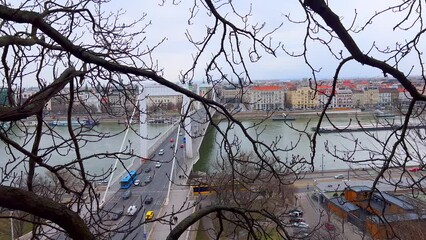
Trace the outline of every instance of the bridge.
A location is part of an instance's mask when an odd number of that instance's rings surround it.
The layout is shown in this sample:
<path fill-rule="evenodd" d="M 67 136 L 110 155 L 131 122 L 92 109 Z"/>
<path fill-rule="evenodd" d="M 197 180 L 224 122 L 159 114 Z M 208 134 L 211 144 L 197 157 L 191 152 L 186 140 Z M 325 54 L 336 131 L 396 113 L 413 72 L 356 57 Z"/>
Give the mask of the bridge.
<path fill-rule="evenodd" d="M 135 159 L 126 169 L 137 171 L 142 184 L 138 186 L 131 186 L 132 195 L 127 199 L 122 199 L 124 190 L 120 188 L 120 180 L 126 171 L 118 173 L 113 172 L 104 191 L 101 196 L 101 208 L 114 213 L 123 211 L 125 214 L 128 207 L 133 205 L 137 206 L 138 210 L 135 216 L 124 216 L 112 222 L 114 227 L 122 230 L 125 227 L 129 228 L 128 221 L 131 217 L 130 227 L 141 226 L 131 233 L 122 232 L 110 237 L 114 239 L 121 239 L 125 237 L 129 239 L 165 239 L 170 230 L 170 223 L 161 223 L 157 221 L 145 222 L 145 212 L 154 210 L 154 219 L 161 216 L 171 214 L 177 217 L 178 221 L 191 213 L 194 209 L 177 214 L 173 214 L 184 204 L 192 203 L 188 196 L 191 192 L 189 186 L 183 186 L 186 182 L 186 178 L 192 170 L 193 165 L 199 160 L 199 149 L 206 131 L 209 125 L 206 110 L 201 108 L 200 104 L 190 104 L 189 97 L 183 96 L 181 115 L 188 113 L 183 124 L 175 123 L 158 137 L 152 141 L 147 138 L 147 116 L 146 111 L 147 107 L 146 100 L 148 96 L 156 96 L 179 95 L 174 91 L 159 85 L 144 85 L 143 91 L 139 97 L 140 118 L 141 152 L 142 159 Z M 196 93 L 202 95 L 203 88 L 207 89 L 211 86 L 203 85 L 197 85 Z M 144 183 L 144 177 L 152 176 L 152 182 Z M 153 197 L 153 202 L 145 205 L 145 199 Z M 159 149 L 163 149 L 164 154 L 159 154 Z M 161 167 L 156 167 L 157 162 L 161 163 Z M 117 169 L 117 160 L 113 169 Z M 123 145 L 126 140 L 123 138 Z M 214 111 L 209 113 L 213 115 Z"/>

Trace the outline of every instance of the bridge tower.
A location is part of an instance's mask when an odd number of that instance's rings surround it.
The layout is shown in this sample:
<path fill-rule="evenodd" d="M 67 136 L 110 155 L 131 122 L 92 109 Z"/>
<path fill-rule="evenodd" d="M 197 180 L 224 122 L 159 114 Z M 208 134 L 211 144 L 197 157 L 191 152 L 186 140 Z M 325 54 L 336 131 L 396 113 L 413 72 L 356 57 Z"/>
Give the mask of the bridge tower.
<path fill-rule="evenodd" d="M 182 95 L 182 94 L 175 91 L 167 87 L 157 84 L 152 83 L 150 84 L 143 84 L 141 92 L 139 96 L 140 116 L 140 134 L 142 138 L 140 143 L 141 149 L 141 155 L 143 159 L 148 159 L 152 153 L 150 153 L 148 148 L 149 144 L 147 126 L 147 101 L 148 97 L 153 96 L 171 96 Z M 186 141 L 185 145 L 185 149 L 186 157 L 191 158 L 193 157 L 192 138 L 187 135 L 186 131 L 190 132 L 192 124 L 191 118 L 187 117 L 185 120 L 184 124 L 182 124 L 185 129 L 186 130 L 182 130 Z M 181 113 L 185 113 L 188 106 L 190 102 L 187 96 L 183 95 L 183 99 L 183 103 Z M 156 144 L 161 144 L 161 141 L 157 141 Z M 154 149 L 157 147 L 154 143 Z"/>

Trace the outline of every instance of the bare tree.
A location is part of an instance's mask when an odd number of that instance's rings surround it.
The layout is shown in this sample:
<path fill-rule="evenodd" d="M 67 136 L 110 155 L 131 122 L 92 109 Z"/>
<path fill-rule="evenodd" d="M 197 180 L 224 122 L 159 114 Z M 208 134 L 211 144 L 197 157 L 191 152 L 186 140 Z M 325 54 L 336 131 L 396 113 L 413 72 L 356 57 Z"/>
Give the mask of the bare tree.
<path fill-rule="evenodd" d="M 71 123 L 76 110 L 92 115 L 91 108 L 79 97 L 87 85 L 96 90 L 104 112 L 113 117 L 130 116 L 135 107 L 139 112 L 135 96 L 139 89 L 143 91 L 141 82 L 148 80 L 156 82 L 191 98 L 191 104 L 198 101 L 206 111 L 208 120 L 212 120 L 213 109 L 224 119 L 225 129 L 212 121 L 212 125 L 222 138 L 219 143 L 223 150 L 218 158 L 230 169 L 231 182 L 242 179 L 244 183 L 261 181 L 276 184 L 279 190 L 299 179 L 298 169 L 313 169 L 319 147 L 327 149 L 330 155 L 343 162 L 371 164 L 376 170 L 373 191 L 381 177 L 398 187 L 403 176 L 408 175 L 410 188 L 422 191 L 421 180 L 405 171 L 408 162 L 416 162 L 424 166 L 424 157 L 417 140 L 423 140 L 423 130 L 410 131 L 409 121 L 423 110 L 420 103 L 424 103 L 424 66 L 421 42 L 424 31 L 422 21 L 423 1 L 405 1 L 377 11 L 367 21 L 359 22 L 355 12 L 351 23 L 344 23 L 325 0 L 299 0 L 298 8 L 303 14 L 303 19 L 293 19 L 291 14 L 284 14 L 283 22 L 292 23 L 305 29 L 301 52 L 294 52 L 281 42 L 272 40 L 272 36 L 283 30 L 281 25 L 273 26 L 251 22 L 252 8 L 244 13 L 231 1 L 216 1 L 206 0 L 194 1 L 188 17 L 188 24 L 196 23 L 200 14 L 205 12 L 212 21 L 201 38 L 188 31 L 186 36 L 196 49 L 193 64 L 179 76 L 182 83 L 192 82 L 196 70 L 203 68 L 207 82 L 213 85 L 212 92 L 221 84 L 231 84 L 241 91 L 237 97 L 244 103 L 247 90 L 253 83 L 249 67 L 266 55 L 277 56 L 279 52 L 303 60 L 311 70 L 310 87 L 317 92 L 317 75 L 321 68 L 312 63 L 309 48 L 312 43 L 319 44 L 329 51 L 329 57 L 337 61 L 331 91 L 317 125 L 318 130 L 325 119 L 333 123 L 326 112 L 333 98 L 340 79 L 340 72 L 350 61 L 377 69 L 387 76 L 392 76 L 402 85 L 411 97 L 411 102 L 405 110 L 403 122 L 384 140 L 368 132 L 364 133 L 381 146 L 376 152 L 354 139 L 353 149 L 338 149 L 334 146 L 317 146 L 317 140 L 322 136 L 317 130 L 313 135 L 306 129 L 296 129 L 300 135 L 299 141 L 281 147 L 282 137 L 278 137 L 271 144 L 262 140 L 263 122 L 247 127 L 235 118 L 235 110 L 209 98 L 200 96 L 162 76 L 162 71 L 151 55 L 164 39 L 153 47 L 143 48 L 145 31 L 149 25 L 144 14 L 133 22 L 121 23 L 122 12 L 111 14 L 105 12 L 103 6 L 107 1 L 85 1 L 60 3 L 50 1 L 40 2 L 25 1 L 14 5 L 3 1 L 0 7 L 1 29 L 0 45 L 2 49 L 1 66 L 4 87 L 7 91 L 8 104 L 0 107 L 0 121 L 9 122 L 17 128 L 2 129 L 0 133 L 8 158 L 2 169 L 3 178 L 0 188 L 0 206 L 25 212 L 32 216 L 33 234 L 49 236 L 41 226 L 62 230 L 75 239 L 108 238 L 111 232 L 130 232 L 136 230 L 133 224 L 114 230 L 104 218 L 109 213 L 98 211 L 99 199 L 92 182 L 108 178 L 111 168 L 97 174 L 86 172 L 86 162 L 96 159 L 119 158 L 122 163 L 136 155 L 129 147 L 119 152 L 104 151 L 88 154 L 82 151 L 88 142 L 104 141 L 121 133 L 96 133 L 84 128 L 73 128 Z M 200 209 L 176 226 L 169 235 L 169 239 L 177 239 L 190 225 L 213 212 L 221 222 L 235 223 L 235 231 L 226 234 L 238 235 L 242 231 L 251 239 L 270 238 L 272 228 L 283 238 L 290 238 L 287 227 L 276 213 L 266 210 L 254 210 L 247 207 L 248 200 L 234 198 L 237 205 L 230 206 L 218 204 Z M 363 49 L 352 35 L 362 33 L 365 29 L 379 27 L 371 24 L 382 15 L 397 16 L 401 19 L 393 28 L 407 34 L 404 39 L 391 46 L 378 46 L 375 42 Z M 46 103 L 59 96 L 66 105 L 63 109 L 68 123 L 67 136 L 59 134 L 56 129 L 49 126 L 44 117 Z M 65 204 L 37 192 L 37 172 L 41 170 L 54 177 L 62 190 L 71 195 L 71 201 Z M 278 154 L 293 151 L 303 138 L 309 139 L 311 149 L 310 160 L 295 155 L 292 159 L 281 159 Z M 24 102 L 15 101 L 28 79 L 35 80 L 39 91 Z M 255 158 L 241 158 L 241 139 L 248 139 Z M 33 116 L 38 123 L 33 131 L 17 123 Z M 412 68 L 402 69 L 399 64 L 412 56 L 418 61 Z M 368 158 L 359 160 L 352 157 L 360 149 L 371 152 Z M 66 163 L 55 164 L 52 158 L 59 155 L 71 157 Z M 402 173 L 396 178 L 388 173 L 392 167 L 402 167 Z M 280 196 L 277 192 L 266 189 L 263 197 L 270 198 Z M 420 76 L 420 85 L 415 85 L 410 79 L 415 74 Z M 76 180 L 70 185 L 63 172 L 71 174 Z M 181 119 L 191 117 L 189 106 Z M 47 138 L 53 143 L 46 147 L 41 143 Z M 253 166 L 254 172 L 247 173 L 247 165 Z M 16 182 L 25 179 L 24 189 Z M 259 219 L 268 220 L 268 226 L 263 225 Z M 232 129 L 238 129 L 242 133 L 236 136 Z M 23 142 L 18 142 L 14 136 L 22 136 Z M 217 238 L 223 236 L 224 231 L 217 231 Z M 215 45 L 220 47 L 212 51 L 206 50 Z M 249 129 L 255 129 L 256 135 L 249 134 Z M 17 178 L 17 171 L 26 176 Z M 7 185 L 6 178 L 12 179 Z"/>

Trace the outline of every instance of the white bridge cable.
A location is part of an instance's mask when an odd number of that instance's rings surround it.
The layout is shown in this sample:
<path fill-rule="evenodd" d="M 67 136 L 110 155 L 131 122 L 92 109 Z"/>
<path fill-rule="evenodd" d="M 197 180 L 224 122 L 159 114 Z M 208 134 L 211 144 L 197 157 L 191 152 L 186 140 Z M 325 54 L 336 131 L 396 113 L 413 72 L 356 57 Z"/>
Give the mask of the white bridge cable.
<path fill-rule="evenodd" d="M 117 169 L 117 165 L 121 154 L 118 154 L 118 155 L 115 162 L 110 176 L 108 182 L 106 189 L 101 201 L 100 206 L 101 207 L 105 202 L 106 197 L 112 181 L 114 174 Z M 130 119 L 127 124 L 126 129 L 125 135 L 122 141 L 119 152 L 121 153 L 122 150 L 124 146 L 125 141 L 127 138 L 130 128 L 130 124 L 132 123 L 135 112 L 137 107 L 135 107 L 133 111 Z M 133 161 L 132 163 L 129 167 L 133 165 Z"/>

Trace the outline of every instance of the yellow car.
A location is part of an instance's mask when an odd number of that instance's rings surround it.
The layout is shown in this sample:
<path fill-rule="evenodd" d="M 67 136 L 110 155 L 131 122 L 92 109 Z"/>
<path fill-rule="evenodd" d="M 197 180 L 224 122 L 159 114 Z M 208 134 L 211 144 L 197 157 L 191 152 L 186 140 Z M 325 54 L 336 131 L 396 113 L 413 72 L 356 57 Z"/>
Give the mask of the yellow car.
<path fill-rule="evenodd" d="M 145 220 L 149 220 L 153 219 L 154 215 L 154 211 L 148 211 L 145 216 Z"/>

